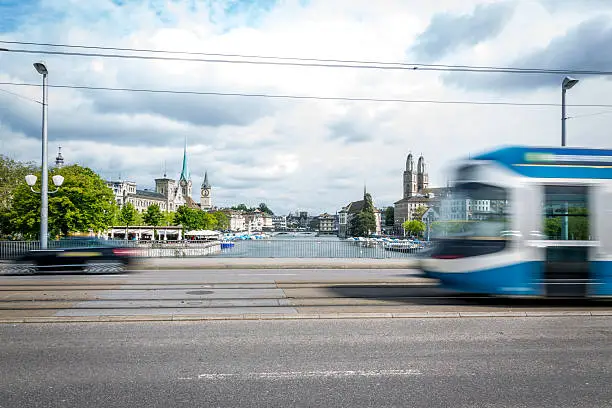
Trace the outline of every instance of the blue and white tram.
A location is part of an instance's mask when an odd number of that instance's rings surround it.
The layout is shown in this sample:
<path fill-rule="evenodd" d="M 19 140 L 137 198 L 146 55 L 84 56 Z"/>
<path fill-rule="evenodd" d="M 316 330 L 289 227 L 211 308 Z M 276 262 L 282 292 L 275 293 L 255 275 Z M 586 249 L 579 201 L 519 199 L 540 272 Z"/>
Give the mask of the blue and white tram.
<path fill-rule="evenodd" d="M 439 280 L 442 287 L 464 292 L 508 296 L 566 297 L 597 297 L 612 296 L 612 150 L 572 148 L 550 148 L 508 147 L 486 153 L 460 163 L 455 172 L 452 193 L 442 200 L 438 209 L 440 220 L 431 227 L 436 243 L 428 258 L 422 260 L 422 269 L 426 276 Z"/>

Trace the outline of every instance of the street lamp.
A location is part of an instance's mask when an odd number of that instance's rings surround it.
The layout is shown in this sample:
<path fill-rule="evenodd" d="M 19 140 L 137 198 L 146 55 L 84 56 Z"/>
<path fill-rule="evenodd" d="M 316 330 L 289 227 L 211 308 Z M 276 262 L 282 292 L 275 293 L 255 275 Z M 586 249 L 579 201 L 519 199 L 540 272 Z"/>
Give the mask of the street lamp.
<path fill-rule="evenodd" d="M 566 91 L 574 87 L 579 81 L 579 80 L 569 77 L 565 77 L 562 82 L 562 128 L 561 143 L 562 147 L 566 147 L 566 119 L 567 121 L 566 112 Z M 562 219 L 562 239 L 567 241 L 569 233 L 569 222 L 568 215 L 569 207 L 567 202 L 563 203 L 564 215 Z"/>
<path fill-rule="evenodd" d="M 57 187 L 56 190 L 48 192 L 50 194 L 56 193 L 59 189 L 59 187 L 63 184 L 64 178 L 63 176 L 59 175 L 54 175 L 52 178 L 53 184 Z M 37 176 L 31 174 L 26 176 L 25 177 L 26 182 L 33 192 L 39 194 L 40 192 L 35 191 L 33 188 L 37 180 Z"/>
<path fill-rule="evenodd" d="M 48 191 L 47 186 L 43 184 L 41 187 L 41 191 L 34 190 L 33 186 L 36 184 L 37 178 L 35 175 L 30 174 L 25 176 L 25 180 L 31 191 L 37 194 L 41 194 L 41 197 L 45 197 L 44 201 L 41 202 L 41 237 L 40 241 L 41 249 L 47 249 L 47 239 L 43 238 L 47 236 L 48 225 L 48 221 L 47 212 L 48 208 L 45 208 L 44 217 L 43 217 L 42 202 L 48 204 L 46 198 L 48 197 L 43 196 L 43 191 L 47 194 L 53 194 L 57 192 L 64 181 L 64 177 L 60 175 L 54 175 L 52 178 L 53 183 L 56 187 L 56 189 L 52 191 Z M 43 185 L 46 187 L 43 190 Z M 43 224 L 43 222 L 43 218 L 45 220 Z"/>
<path fill-rule="evenodd" d="M 37 72 L 42 75 L 43 83 L 42 114 L 42 164 L 41 187 L 41 213 L 40 236 L 40 249 L 47 249 L 48 237 L 48 171 L 47 142 L 47 114 L 48 110 L 47 87 L 47 80 L 48 72 L 47 68 L 43 62 L 38 62 L 33 64 Z"/>
<path fill-rule="evenodd" d="M 566 123 L 565 125 L 566 119 L 566 91 L 570 89 L 576 85 L 580 81 L 570 77 L 565 77 L 562 82 L 562 134 L 561 145 L 566 147 Z"/>

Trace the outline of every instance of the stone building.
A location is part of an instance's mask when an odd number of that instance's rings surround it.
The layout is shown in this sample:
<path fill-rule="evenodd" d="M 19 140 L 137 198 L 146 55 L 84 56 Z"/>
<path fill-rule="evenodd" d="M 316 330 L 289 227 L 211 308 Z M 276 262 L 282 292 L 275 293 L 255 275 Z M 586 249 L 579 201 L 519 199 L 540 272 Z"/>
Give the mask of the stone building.
<path fill-rule="evenodd" d="M 350 223 L 352 218 L 362 210 L 365 204 L 365 199 L 366 191 L 364 187 L 364 199 L 350 203 L 338 212 L 338 236 L 341 238 L 345 238 L 349 236 Z M 376 224 L 376 230 L 370 233 L 378 235 L 381 234 L 382 220 L 381 212 L 374 206 L 374 212 Z"/>
<path fill-rule="evenodd" d="M 407 157 L 405 170 L 403 174 L 403 198 L 394 203 L 394 224 L 397 229 L 401 228 L 403 222 L 414 219 L 414 212 L 419 206 L 429 207 L 432 196 L 429 186 L 429 178 L 424 157 L 421 155 L 418 160 L 415 168 L 412 152 Z"/>
<path fill-rule="evenodd" d="M 207 172 L 205 174 L 204 181 L 201 186 L 200 205 L 192 199 L 192 190 L 193 184 L 188 166 L 187 147 L 185 142 L 183 158 L 182 169 L 178 181 L 172 178 L 168 178 L 166 173 L 160 178 L 155 179 L 155 190 L 144 189 L 138 190 L 135 182 L 122 180 L 116 181 L 106 181 L 106 184 L 113 190 L 117 204 L 121 207 L 129 202 L 140 212 L 144 212 L 150 205 L 157 204 L 162 211 L 172 212 L 176 211 L 179 207 L 185 205 L 191 208 L 200 208 L 204 210 L 209 210 L 213 208 L 212 203 L 212 187 L 209 182 Z"/>

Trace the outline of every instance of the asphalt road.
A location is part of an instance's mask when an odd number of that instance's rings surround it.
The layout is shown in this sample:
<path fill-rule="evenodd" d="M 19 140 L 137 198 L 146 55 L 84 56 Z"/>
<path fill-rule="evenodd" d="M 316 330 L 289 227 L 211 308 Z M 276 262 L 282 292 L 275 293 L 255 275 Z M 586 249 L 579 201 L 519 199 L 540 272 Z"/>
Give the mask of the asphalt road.
<path fill-rule="evenodd" d="M 146 270 L 120 275 L 64 275 L 0 276 L 0 320 L 37 317 L 46 318 L 109 317 L 163 317 L 167 318 L 230 315 L 284 315 L 350 313 L 414 313 L 499 312 L 508 313 L 546 310 L 612 314 L 612 301 L 577 301 L 565 302 L 518 300 L 465 295 L 442 290 L 433 281 L 419 277 L 416 270 L 384 269 L 282 269 L 227 269 L 220 270 Z"/>
<path fill-rule="evenodd" d="M 612 318 L 581 318 L 560 318 L 379 320 L 249 321 L 0 325 L 0 407 L 227 407 L 315 406 L 320 407 L 586 407 L 612 406 L 612 391 L 608 385 L 612 374 Z"/>

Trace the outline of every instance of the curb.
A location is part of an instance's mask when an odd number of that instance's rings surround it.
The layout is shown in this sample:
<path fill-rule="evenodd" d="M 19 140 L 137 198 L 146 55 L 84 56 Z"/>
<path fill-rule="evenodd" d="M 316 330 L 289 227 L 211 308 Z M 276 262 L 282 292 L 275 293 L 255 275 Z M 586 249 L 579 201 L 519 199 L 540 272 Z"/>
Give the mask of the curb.
<path fill-rule="evenodd" d="M 416 259 L 398 259 L 362 260 L 337 258 L 333 259 L 312 258 L 307 260 L 298 258 L 236 258 L 232 259 L 188 258 L 157 258 L 138 261 L 130 268 L 136 270 L 202 269 L 414 269 L 420 267 L 420 261 Z"/>
<path fill-rule="evenodd" d="M 12 318 L 0 319 L 0 324 L 43 323 L 91 323 L 114 322 L 142 322 L 165 321 L 213 321 L 236 320 L 282 320 L 343 319 L 413 319 L 436 318 L 490 318 L 519 317 L 527 318 L 532 317 L 540 318 L 545 317 L 612 317 L 612 310 L 605 311 L 557 311 L 501 312 L 462 312 L 398 313 L 335 313 L 313 314 L 235 314 L 213 315 L 177 315 L 111 316 L 56 316 Z"/>

